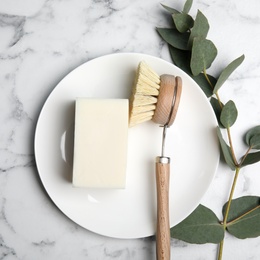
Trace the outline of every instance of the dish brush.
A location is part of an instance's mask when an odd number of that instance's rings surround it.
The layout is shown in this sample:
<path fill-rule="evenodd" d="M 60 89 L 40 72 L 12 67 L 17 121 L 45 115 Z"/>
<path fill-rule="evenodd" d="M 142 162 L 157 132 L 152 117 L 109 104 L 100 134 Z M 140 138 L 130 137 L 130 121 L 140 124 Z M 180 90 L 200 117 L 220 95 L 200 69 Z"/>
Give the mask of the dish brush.
<path fill-rule="evenodd" d="M 156 157 L 156 178 L 157 200 L 157 219 L 156 242 L 156 250 L 157 260 L 170 260 L 170 234 L 169 211 L 169 191 L 170 169 L 170 158 L 164 155 L 166 134 L 167 128 L 171 126 L 175 119 L 179 105 L 182 89 L 182 81 L 180 77 L 166 74 L 160 76 L 142 60 L 138 66 L 135 82 L 130 101 L 129 126 L 131 127 L 143 122 L 151 120 L 156 123 L 161 125 L 163 128 L 161 156 Z"/>

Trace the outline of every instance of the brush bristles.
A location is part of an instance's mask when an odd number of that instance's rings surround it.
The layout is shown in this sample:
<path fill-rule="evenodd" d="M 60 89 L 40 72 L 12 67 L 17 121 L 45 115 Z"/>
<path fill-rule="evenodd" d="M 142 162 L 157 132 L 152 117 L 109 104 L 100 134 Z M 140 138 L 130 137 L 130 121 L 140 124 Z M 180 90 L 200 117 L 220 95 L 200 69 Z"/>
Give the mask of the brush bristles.
<path fill-rule="evenodd" d="M 157 98 L 159 94 L 160 82 L 160 77 L 144 62 L 140 62 L 138 68 L 130 102 L 130 109 L 129 126 L 131 127 L 137 124 L 147 121 L 151 120 L 154 114 L 155 108 L 156 108 Z"/>

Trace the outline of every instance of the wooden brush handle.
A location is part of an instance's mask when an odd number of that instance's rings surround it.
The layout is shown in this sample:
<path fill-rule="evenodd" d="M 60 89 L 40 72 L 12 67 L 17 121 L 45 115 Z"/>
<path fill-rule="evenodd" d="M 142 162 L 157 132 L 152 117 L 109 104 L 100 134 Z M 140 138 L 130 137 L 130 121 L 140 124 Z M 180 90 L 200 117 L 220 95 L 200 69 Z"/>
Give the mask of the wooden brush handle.
<path fill-rule="evenodd" d="M 164 157 L 156 157 L 156 175 L 157 197 L 157 221 L 156 244 L 156 250 L 157 260 L 170 260 L 170 235 L 169 212 L 169 191 L 170 169 L 170 158 Z"/>

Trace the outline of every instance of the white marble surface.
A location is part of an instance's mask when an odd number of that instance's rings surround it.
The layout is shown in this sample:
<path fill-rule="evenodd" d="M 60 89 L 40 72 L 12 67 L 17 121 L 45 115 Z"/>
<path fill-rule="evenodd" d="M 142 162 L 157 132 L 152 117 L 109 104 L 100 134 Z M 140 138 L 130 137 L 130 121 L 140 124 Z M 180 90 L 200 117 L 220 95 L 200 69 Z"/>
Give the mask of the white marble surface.
<path fill-rule="evenodd" d="M 115 0 L 52 0 L 0 0 L 0 141 L 0 259 L 8 260 L 15 259 L 136 259 L 155 259 L 155 237 L 129 240 L 112 239 L 95 234 L 78 226 L 61 213 L 50 200 L 41 183 L 35 164 L 33 147 L 35 126 L 42 106 L 48 95 L 58 82 L 71 70 L 84 62 L 102 55 L 118 52 L 139 52 L 153 55 L 170 61 L 167 47 L 161 40 L 155 30 L 156 26 L 167 26 L 169 22 L 159 1 Z M 195 15 L 198 8 L 207 16 L 211 27 L 209 36 L 220 50 L 212 73 L 217 73 L 220 68 L 242 54 L 247 57 L 241 67 L 233 74 L 220 94 L 224 101 L 232 99 L 236 102 L 239 112 L 239 119 L 232 130 L 237 155 L 242 154 L 245 148 L 241 136 L 249 127 L 260 124 L 259 88 L 260 84 L 260 0 L 243 1 L 239 0 L 195 0 L 191 13 Z M 210 188 L 203 198 L 202 203 L 213 209 L 221 217 L 221 208 L 228 196 L 232 175 L 226 166 L 220 164 L 217 174 Z M 224 259 L 247 259 L 256 260 L 260 258 L 260 238 L 239 240 L 227 235 L 224 251 Z M 172 239 L 172 259 L 216 259 L 217 246 L 212 244 L 202 245 L 192 245 Z M 246 195 L 260 195 L 260 164 L 243 169 L 238 181 L 235 197 Z M 164 4 L 182 8 L 183 0 L 163 1 Z"/>

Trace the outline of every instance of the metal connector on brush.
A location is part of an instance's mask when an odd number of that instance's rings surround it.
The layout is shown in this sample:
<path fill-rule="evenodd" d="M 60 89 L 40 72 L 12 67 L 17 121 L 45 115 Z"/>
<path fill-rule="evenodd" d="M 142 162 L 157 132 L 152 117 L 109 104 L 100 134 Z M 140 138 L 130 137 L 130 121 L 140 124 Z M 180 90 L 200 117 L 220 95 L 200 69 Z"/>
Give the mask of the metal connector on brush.
<path fill-rule="evenodd" d="M 165 156 L 164 157 L 165 147 L 166 131 L 167 131 L 168 125 L 164 125 L 166 126 L 163 126 L 162 144 L 161 156 L 156 157 L 156 163 L 169 164 L 170 162 L 170 158 Z"/>
<path fill-rule="evenodd" d="M 170 162 L 170 158 L 168 157 L 163 157 L 159 156 L 157 157 L 156 158 L 156 163 L 167 164 L 171 163 Z"/>

